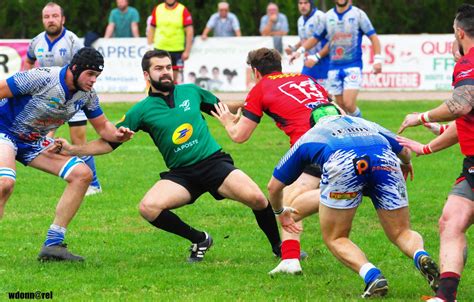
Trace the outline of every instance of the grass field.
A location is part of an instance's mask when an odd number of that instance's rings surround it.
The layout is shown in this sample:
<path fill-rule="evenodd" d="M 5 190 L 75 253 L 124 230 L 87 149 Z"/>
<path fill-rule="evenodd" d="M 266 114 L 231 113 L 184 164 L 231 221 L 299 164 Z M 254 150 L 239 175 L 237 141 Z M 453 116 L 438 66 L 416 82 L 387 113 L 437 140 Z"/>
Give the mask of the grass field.
<path fill-rule="evenodd" d="M 122 146 L 111 154 L 97 157 L 98 170 L 104 193 L 86 198 L 78 214 L 69 227 L 66 239 L 72 251 L 87 258 L 84 263 L 39 263 L 36 258 L 54 214 L 55 205 L 65 185 L 61 179 L 18 165 L 16 190 L 6 206 L 5 216 L 0 222 L 0 300 L 8 300 L 8 292 L 52 291 L 54 299 L 60 301 L 118 300 L 127 301 L 305 301 L 358 301 L 364 286 L 362 279 L 338 262 L 325 247 L 320 235 L 317 215 L 307 219 L 301 247 L 309 253 L 309 259 L 303 262 L 304 275 L 270 278 L 267 274 L 279 261 L 272 256 L 269 245 L 257 226 L 251 210 L 233 201 L 215 202 L 210 195 L 203 195 L 195 204 L 175 211 L 187 222 L 212 234 L 216 244 L 206 255 L 205 262 L 191 265 L 186 262 L 189 245 L 187 241 L 153 228 L 140 217 L 136 206 L 144 194 L 159 178 L 159 172 L 165 169 L 161 156 L 147 135 L 140 133 L 129 143 Z M 452 183 L 460 172 L 462 158 L 457 146 L 450 150 L 424 157 L 413 158 L 416 179 L 408 184 L 411 211 L 412 227 L 424 236 L 427 250 L 437 259 L 439 244 L 437 221 Z M 419 301 L 422 295 L 431 294 L 428 285 L 415 269 L 412 261 L 401 254 L 385 237 L 369 200 L 365 200 L 356 216 L 351 237 L 366 253 L 370 260 L 380 268 L 389 281 L 390 293 L 383 301 Z M 237 166 L 250 175 L 264 191 L 274 166 L 288 148 L 288 139 L 275 127 L 269 118 L 264 119 L 249 142 L 243 145 L 234 144 L 227 137 L 223 128 L 213 118 L 207 117 L 212 132 L 225 151 L 231 153 Z M 435 106 L 436 102 L 359 102 L 365 118 L 375 121 L 392 130 L 396 130 L 407 112 L 426 110 Z M 474 260 L 472 256 L 465 269 L 459 292 L 459 301 L 472 301 L 474 294 Z M 104 104 L 103 108 L 110 120 L 117 121 L 132 104 Z M 407 130 L 406 136 L 426 142 L 433 137 L 420 127 Z M 468 234 L 471 250 L 474 237 L 472 228 Z M 67 127 L 57 132 L 63 136 L 67 135 Z"/>

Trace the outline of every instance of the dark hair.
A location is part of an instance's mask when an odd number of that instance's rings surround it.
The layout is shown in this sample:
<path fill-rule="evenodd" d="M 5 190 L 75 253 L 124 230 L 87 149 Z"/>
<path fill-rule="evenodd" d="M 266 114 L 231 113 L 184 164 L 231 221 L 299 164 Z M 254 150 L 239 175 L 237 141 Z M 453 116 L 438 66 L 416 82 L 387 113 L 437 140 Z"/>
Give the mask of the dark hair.
<path fill-rule="evenodd" d="M 61 16 L 65 16 L 64 14 L 64 10 L 60 5 L 56 3 L 51 1 L 52 2 L 48 2 L 43 8 L 43 9 L 49 6 L 57 6 L 59 7 L 61 12 Z"/>
<path fill-rule="evenodd" d="M 149 71 L 150 66 L 150 62 L 151 58 L 156 57 L 160 58 L 167 57 L 171 60 L 171 56 L 168 51 L 162 50 L 158 50 L 154 49 L 156 50 L 150 50 L 145 53 L 142 59 L 141 66 L 142 64 L 142 70 L 145 71 Z"/>
<path fill-rule="evenodd" d="M 457 13 L 455 18 L 456 26 L 462 28 L 469 38 L 474 38 L 474 5 L 468 4 L 463 4 L 458 8 Z"/>
<path fill-rule="evenodd" d="M 281 55 L 276 49 L 261 48 L 256 50 L 250 51 L 247 58 L 247 64 L 256 69 L 264 76 L 273 72 L 282 72 L 281 59 Z"/>
<path fill-rule="evenodd" d="M 227 76 L 231 76 L 233 77 L 237 76 L 237 72 L 235 70 L 231 71 L 231 70 L 227 68 L 223 70 L 223 74 Z"/>
<path fill-rule="evenodd" d="M 219 70 L 219 68 L 217 67 L 213 67 L 212 70 L 213 71 L 217 70 L 218 72 Z"/>

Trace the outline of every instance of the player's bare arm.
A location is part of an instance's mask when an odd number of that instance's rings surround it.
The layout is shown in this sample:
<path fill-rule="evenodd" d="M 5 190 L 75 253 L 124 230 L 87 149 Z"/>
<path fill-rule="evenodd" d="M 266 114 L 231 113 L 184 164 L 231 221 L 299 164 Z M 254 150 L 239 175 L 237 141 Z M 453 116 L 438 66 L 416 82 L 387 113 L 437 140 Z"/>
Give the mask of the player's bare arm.
<path fill-rule="evenodd" d="M 412 180 L 413 182 L 414 176 L 414 172 L 413 167 L 411 161 L 411 150 L 405 147 L 401 150 L 401 152 L 397 154 L 397 156 L 400 160 L 401 161 L 401 165 L 400 165 L 405 181 L 410 175 L 410 180 Z"/>
<path fill-rule="evenodd" d="M 217 103 L 219 104 L 215 104 L 215 110 L 210 113 L 219 120 L 226 130 L 229 136 L 234 142 L 239 143 L 243 143 L 249 139 L 258 124 L 244 116 L 240 116 L 241 111 L 240 107 L 236 114 L 231 113 L 227 105 L 222 102 Z"/>
<path fill-rule="evenodd" d="M 416 141 L 403 137 L 397 135 L 397 141 L 403 146 L 409 149 L 418 155 L 417 156 L 430 154 L 436 152 L 440 151 L 458 143 L 457 128 L 455 122 L 440 135 L 427 144 L 425 145 Z"/>
<path fill-rule="evenodd" d="M 307 56 L 304 64 L 306 67 L 311 68 L 318 63 L 319 63 L 320 60 L 329 54 L 329 43 L 327 43 L 321 50 L 321 51 L 313 55 Z"/>
<path fill-rule="evenodd" d="M 474 103 L 474 85 L 464 85 L 454 89 L 452 97 L 436 108 L 432 110 L 422 113 L 411 113 L 406 116 L 398 132 L 400 134 L 408 127 L 416 126 L 425 123 L 433 122 L 452 121 L 468 113 L 473 109 Z"/>
<path fill-rule="evenodd" d="M 190 25 L 185 27 L 185 32 L 186 38 L 185 49 L 182 55 L 182 60 L 184 61 L 188 59 L 191 51 L 194 34 L 194 29 L 192 25 Z"/>
<path fill-rule="evenodd" d="M 125 142 L 129 140 L 134 136 L 134 132 L 127 128 L 123 127 L 116 128 L 114 124 L 112 124 L 103 114 L 95 118 L 89 120 L 92 125 L 98 134 L 104 139 L 111 142 Z"/>
<path fill-rule="evenodd" d="M 58 137 L 55 141 L 55 145 L 51 148 L 51 152 L 59 153 L 64 155 L 71 156 L 85 156 L 100 155 L 109 153 L 114 150 L 110 143 L 102 139 L 95 140 L 83 145 L 70 145 L 67 140 Z"/>
<path fill-rule="evenodd" d="M 272 177 L 267 186 L 269 193 L 269 201 L 272 207 L 274 212 L 283 228 L 290 233 L 300 233 L 303 229 L 296 224 L 291 214 L 296 212 L 296 210 L 292 208 L 283 206 L 283 190 L 286 185 L 274 177 Z"/>
<path fill-rule="evenodd" d="M 26 59 L 24 61 L 23 66 L 24 70 L 29 70 L 33 68 L 34 68 L 35 61 L 31 60 L 30 58 L 26 57 Z"/>
<path fill-rule="evenodd" d="M 311 37 L 305 41 L 302 46 L 295 51 L 291 56 L 290 59 L 290 63 L 291 63 L 305 53 L 305 51 L 314 47 L 319 41 L 320 40 L 314 37 Z"/>
<path fill-rule="evenodd" d="M 13 97 L 13 95 L 8 85 L 7 84 L 6 80 L 2 80 L 1 82 L 0 80 L 0 99 Z"/>
<path fill-rule="evenodd" d="M 377 34 L 374 34 L 369 37 L 369 39 L 371 42 L 375 56 L 374 54 L 374 58 L 373 71 L 376 75 L 382 71 L 382 61 L 383 59 L 381 55 L 381 44 Z"/>

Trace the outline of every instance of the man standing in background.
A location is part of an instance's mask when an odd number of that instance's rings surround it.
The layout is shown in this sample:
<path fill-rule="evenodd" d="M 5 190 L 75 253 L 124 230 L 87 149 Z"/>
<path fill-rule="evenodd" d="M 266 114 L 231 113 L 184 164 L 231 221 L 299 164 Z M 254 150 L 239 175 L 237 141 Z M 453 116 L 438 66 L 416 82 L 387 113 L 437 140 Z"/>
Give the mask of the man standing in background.
<path fill-rule="evenodd" d="M 277 4 L 270 2 L 267 7 L 267 14 L 262 17 L 260 23 L 260 32 L 262 36 L 273 36 L 274 48 L 277 49 L 281 54 L 283 51 L 282 36 L 287 35 L 289 31 L 289 27 L 287 18 L 284 14 L 280 13 Z"/>
<path fill-rule="evenodd" d="M 213 14 L 208 21 L 204 30 L 201 36 L 202 40 L 206 40 L 210 31 L 214 29 L 214 37 L 231 37 L 236 36 L 240 38 L 241 34 L 239 21 L 236 15 L 230 12 L 229 5 L 227 2 L 219 2 L 218 5 L 218 12 Z"/>
<path fill-rule="evenodd" d="M 184 67 L 184 63 L 189 57 L 191 50 L 194 33 L 192 17 L 187 8 L 176 0 L 166 0 L 153 9 L 150 31 L 148 38 L 148 44 L 153 46 L 156 50 L 164 50 L 170 53 L 172 60 L 173 74 L 175 81 L 178 79 L 178 74 L 181 73 Z"/>
<path fill-rule="evenodd" d="M 138 26 L 140 19 L 138 11 L 135 8 L 128 5 L 128 0 L 116 0 L 117 8 L 115 8 L 110 12 L 108 25 L 105 32 L 104 38 L 122 38 L 139 37 L 139 28 Z"/>
<path fill-rule="evenodd" d="M 24 65 L 25 69 L 33 69 L 36 59 L 40 67 L 63 66 L 70 63 L 73 56 L 83 45 L 75 34 L 64 27 L 65 19 L 64 12 L 61 6 L 53 2 L 48 2 L 42 11 L 42 18 L 45 31 L 36 36 L 30 43 Z M 87 140 L 86 133 L 87 118 L 84 112 L 80 110 L 68 121 L 71 140 L 76 144 L 85 144 Z M 102 192 L 102 190 L 97 176 L 94 157 L 87 156 L 82 158 L 92 171 L 93 175 L 93 179 L 86 193 L 86 196 L 96 194 Z M 54 131 L 48 134 L 54 137 Z"/>
<path fill-rule="evenodd" d="M 305 41 L 313 36 L 317 32 L 324 31 L 326 18 L 325 13 L 315 7 L 313 0 L 298 0 L 298 8 L 301 15 L 298 20 L 297 26 L 298 28 L 298 36 L 300 37 L 300 41 L 296 45 L 287 47 L 285 50 L 288 55 L 292 55 L 293 51 L 299 48 Z M 322 52 L 323 48 L 327 43 L 327 39 L 321 39 L 316 46 L 308 50 L 307 52 L 311 59 L 318 62 L 312 67 L 308 67 L 304 66 L 301 73 L 310 76 L 318 81 L 318 83 L 327 89 L 327 77 L 329 62 L 329 57 Z"/>

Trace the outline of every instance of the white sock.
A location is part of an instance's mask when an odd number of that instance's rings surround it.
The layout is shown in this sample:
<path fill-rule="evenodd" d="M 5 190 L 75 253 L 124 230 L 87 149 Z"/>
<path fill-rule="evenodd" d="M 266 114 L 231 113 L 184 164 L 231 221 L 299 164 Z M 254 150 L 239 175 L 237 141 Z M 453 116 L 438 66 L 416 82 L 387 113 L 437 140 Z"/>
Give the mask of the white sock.
<path fill-rule="evenodd" d="M 365 277 L 369 270 L 373 268 L 377 268 L 371 263 L 369 262 L 363 265 L 362 266 L 359 271 L 359 275 L 365 280 Z"/>

